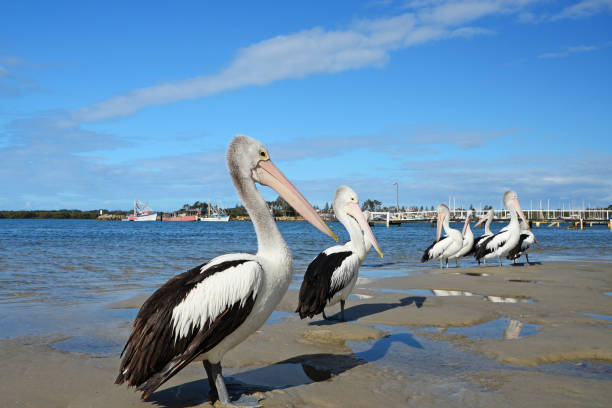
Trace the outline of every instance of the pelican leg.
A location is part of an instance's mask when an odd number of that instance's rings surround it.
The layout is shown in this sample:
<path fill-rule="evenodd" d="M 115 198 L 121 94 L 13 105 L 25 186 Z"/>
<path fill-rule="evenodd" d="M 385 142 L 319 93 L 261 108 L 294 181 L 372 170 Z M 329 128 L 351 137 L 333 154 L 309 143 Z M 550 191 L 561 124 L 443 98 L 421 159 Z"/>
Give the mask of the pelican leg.
<path fill-rule="evenodd" d="M 531 264 L 528 258 L 528 253 L 525 253 L 526 260 L 528 265 L 532 265 Z"/>
<path fill-rule="evenodd" d="M 448 270 L 448 258 L 446 258 L 446 267 Z"/>
<path fill-rule="evenodd" d="M 345 322 L 344 308 L 345 306 L 345 300 L 340 300 L 341 311 L 341 315 L 340 320 L 341 322 Z"/>
<path fill-rule="evenodd" d="M 458 269 L 458 258 L 456 258 L 456 266 Z"/>
<path fill-rule="evenodd" d="M 214 379 L 214 383 L 217 391 L 219 401 L 224 405 L 234 407 L 260 407 L 259 400 L 261 399 L 250 396 L 242 395 L 235 403 L 230 400 L 226 385 L 222 375 L 222 368 L 220 362 L 215 364 L 209 363 L 211 375 Z"/>
<path fill-rule="evenodd" d="M 322 311 L 322 316 L 324 320 L 331 320 L 326 316 L 324 311 Z"/>
<path fill-rule="evenodd" d="M 219 399 L 218 392 L 215 383 L 214 375 L 212 369 L 211 363 L 207 360 L 203 360 L 203 365 L 207 374 L 207 378 L 209 383 L 210 392 L 209 390 L 209 401 L 212 403 Z"/>
<path fill-rule="evenodd" d="M 441 257 L 440 262 L 440 269 L 444 268 L 443 267 L 443 260 Z"/>
<path fill-rule="evenodd" d="M 499 266 L 502 267 L 503 265 L 502 264 L 501 257 L 498 257 L 499 262 Z"/>

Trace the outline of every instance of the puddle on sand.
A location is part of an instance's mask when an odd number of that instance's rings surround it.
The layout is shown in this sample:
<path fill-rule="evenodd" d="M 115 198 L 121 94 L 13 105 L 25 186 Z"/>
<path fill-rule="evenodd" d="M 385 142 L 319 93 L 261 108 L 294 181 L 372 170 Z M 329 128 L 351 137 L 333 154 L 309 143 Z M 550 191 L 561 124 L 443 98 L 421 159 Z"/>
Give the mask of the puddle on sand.
<path fill-rule="evenodd" d="M 604 295 L 608 296 L 612 296 L 612 292 L 604 292 Z"/>
<path fill-rule="evenodd" d="M 271 314 L 265 323 L 266 325 L 271 324 L 276 324 L 281 323 L 286 319 L 294 315 L 293 314 L 288 312 L 281 311 L 278 311 L 274 310 Z"/>
<path fill-rule="evenodd" d="M 608 321 L 612 321 L 612 316 L 610 315 L 595 314 L 589 313 L 585 313 L 585 315 L 594 318 Z"/>
<path fill-rule="evenodd" d="M 482 298 L 483 300 L 495 303 L 532 303 L 534 299 L 523 297 L 507 297 L 488 295 L 475 294 L 467 291 L 434 289 L 433 290 L 425 289 L 373 289 L 376 291 L 386 293 L 403 293 L 412 295 L 425 297 L 432 296 L 438 296 L 442 297 L 449 296 L 474 296 Z"/>
<path fill-rule="evenodd" d="M 472 272 L 466 272 L 465 275 L 472 276 L 483 276 L 485 277 L 490 276 L 490 275 L 486 273 Z"/>
<path fill-rule="evenodd" d="M 350 294 L 348 298 L 351 299 L 361 300 L 364 299 L 369 299 L 373 297 L 373 296 L 365 294 L 353 293 L 351 294 Z"/>
<path fill-rule="evenodd" d="M 506 318 L 502 318 L 496 320 L 473 326 L 465 327 L 455 327 L 444 330 L 444 333 L 462 335 L 472 339 L 498 339 L 513 340 L 537 334 L 537 331 L 540 325 L 530 324 L 524 323 L 517 320 Z"/>
<path fill-rule="evenodd" d="M 540 284 L 544 283 L 542 281 L 538 281 L 522 279 L 507 279 L 508 282 L 521 283 L 531 283 Z"/>
<path fill-rule="evenodd" d="M 406 290 L 400 289 L 373 289 L 377 292 L 388 293 L 403 293 L 412 295 L 416 296 L 420 296 L 424 297 L 433 296 L 434 294 L 431 290 L 425 289 L 404 289 Z"/>
<path fill-rule="evenodd" d="M 74 353 L 84 353 L 93 354 L 99 356 L 116 354 L 121 349 L 122 345 L 117 344 L 107 339 L 85 335 L 78 335 L 68 339 L 53 343 L 52 347 L 58 350 Z"/>

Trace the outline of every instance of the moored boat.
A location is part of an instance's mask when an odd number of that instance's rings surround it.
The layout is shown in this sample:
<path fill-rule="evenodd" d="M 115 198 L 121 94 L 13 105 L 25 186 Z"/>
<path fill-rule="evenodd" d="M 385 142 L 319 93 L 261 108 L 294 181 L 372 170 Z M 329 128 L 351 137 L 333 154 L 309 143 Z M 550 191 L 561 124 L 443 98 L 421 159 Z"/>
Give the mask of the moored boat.
<path fill-rule="evenodd" d="M 209 203 L 208 208 L 207 215 L 205 216 L 199 215 L 198 218 L 199 221 L 212 222 L 225 222 L 229 221 L 230 216 L 222 209 L 218 206 L 215 206 Z"/>
<path fill-rule="evenodd" d="M 178 213 L 180 214 L 174 214 L 170 216 L 166 217 L 167 216 L 162 216 L 162 221 L 184 222 L 193 221 L 197 221 L 198 215 L 199 214 Z"/>
<path fill-rule="evenodd" d="M 157 213 L 152 210 L 148 205 L 137 200 L 134 200 L 134 210 L 133 215 L 129 215 L 121 221 L 156 221 L 157 217 Z"/>

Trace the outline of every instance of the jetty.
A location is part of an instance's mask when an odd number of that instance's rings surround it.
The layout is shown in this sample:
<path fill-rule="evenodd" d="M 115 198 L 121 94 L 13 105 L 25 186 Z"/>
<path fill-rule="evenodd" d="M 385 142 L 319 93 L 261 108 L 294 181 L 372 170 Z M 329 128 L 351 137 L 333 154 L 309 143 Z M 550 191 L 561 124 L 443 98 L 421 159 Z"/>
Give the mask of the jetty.
<path fill-rule="evenodd" d="M 612 230 L 612 210 L 603 209 L 555 210 L 539 210 L 524 210 L 523 212 L 532 227 L 548 226 L 551 227 L 559 227 L 563 224 L 569 224 L 568 229 L 581 229 L 595 225 L 602 224 L 608 225 Z M 388 211 L 370 212 L 370 216 L 368 220 L 371 224 L 384 224 L 388 227 L 392 225 L 399 226 L 405 223 L 422 222 L 426 222 L 435 223 L 437 215 L 436 210 L 425 210 L 421 211 L 415 211 L 393 212 Z M 462 209 L 451 210 L 451 221 L 459 222 L 465 220 L 468 210 Z M 494 221 L 509 221 L 509 211 L 504 209 L 494 210 L 495 216 Z M 485 215 L 489 210 L 472 210 L 477 217 Z"/>

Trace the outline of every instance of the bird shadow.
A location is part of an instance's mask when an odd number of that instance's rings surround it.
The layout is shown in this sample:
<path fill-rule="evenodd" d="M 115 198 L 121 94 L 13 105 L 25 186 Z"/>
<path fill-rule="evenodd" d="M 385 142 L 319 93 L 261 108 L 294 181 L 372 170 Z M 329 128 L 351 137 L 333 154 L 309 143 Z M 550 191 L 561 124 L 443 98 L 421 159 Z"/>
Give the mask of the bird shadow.
<path fill-rule="evenodd" d="M 535 261 L 537 262 L 523 262 L 511 263 L 510 266 L 517 267 L 531 266 L 538 265 L 542 265 L 542 262 L 541 262 Z"/>
<path fill-rule="evenodd" d="M 418 308 L 422 307 L 427 298 L 424 296 L 410 296 L 401 299 L 397 302 L 389 303 L 362 303 L 345 309 L 345 317 L 346 321 L 353 321 L 363 317 L 379 313 L 399 307 L 404 307 L 413 304 Z M 310 325 L 317 325 L 321 326 L 335 324 L 339 322 L 339 312 L 337 314 L 330 316 L 333 320 L 325 320 L 314 321 L 308 324 Z"/>
<path fill-rule="evenodd" d="M 409 333 L 395 333 L 372 342 L 370 348 L 360 352 L 349 354 L 341 354 L 321 353 L 300 355 L 266 366 L 256 368 L 226 376 L 225 380 L 230 397 L 233 401 L 241 395 L 248 395 L 260 392 L 289 388 L 329 380 L 333 377 L 359 366 L 382 359 L 386 355 L 392 343 L 401 343 L 408 347 L 419 349 L 424 347 Z M 210 389 L 206 377 L 200 380 L 191 381 L 156 392 L 147 399 L 158 407 L 168 408 L 189 407 L 199 405 L 209 401 L 208 396 Z"/>

